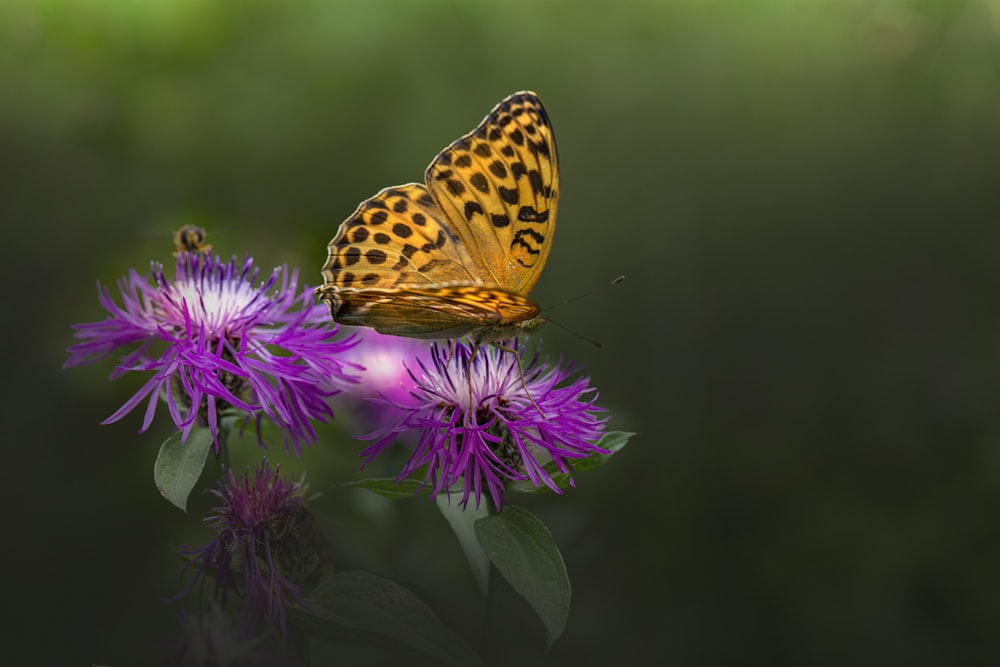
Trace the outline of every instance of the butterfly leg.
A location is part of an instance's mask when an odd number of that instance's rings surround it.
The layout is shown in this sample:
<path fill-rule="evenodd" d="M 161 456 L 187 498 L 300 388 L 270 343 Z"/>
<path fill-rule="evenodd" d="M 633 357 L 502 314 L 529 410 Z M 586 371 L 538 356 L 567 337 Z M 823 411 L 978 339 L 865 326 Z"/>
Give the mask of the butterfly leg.
<path fill-rule="evenodd" d="M 514 355 L 517 362 L 522 388 L 532 404 L 538 412 L 540 416 L 544 419 L 546 416 L 534 399 L 527 387 L 523 371 L 523 367 L 521 357 L 515 349 L 507 345 L 497 342 L 493 342 L 493 347 L 504 352 Z"/>
<path fill-rule="evenodd" d="M 472 349 L 468 359 L 467 370 L 467 375 L 469 398 L 469 409 L 470 413 L 474 410 L 473 401 L 472 382 L 471 378 L 472 372 L 472 365 L 480 346 L 480 342 L 476 341 L 472 344 Z"/>

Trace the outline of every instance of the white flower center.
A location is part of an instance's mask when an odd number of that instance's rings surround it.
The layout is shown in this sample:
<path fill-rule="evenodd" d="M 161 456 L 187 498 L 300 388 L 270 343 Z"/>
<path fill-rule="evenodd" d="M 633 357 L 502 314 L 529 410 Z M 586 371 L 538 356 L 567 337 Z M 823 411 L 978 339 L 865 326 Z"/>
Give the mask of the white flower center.
<path fill-rule="evenodd" d="M 178 304 L 185 300 L 193 325 L 204 327 L 207 334 L 213 337 L 221 337 L 243 326 L 269 302 L 265 299 L 260 299 L 255 303 L 258 292 L 247 283 L 241 280 L 207 280 L 200 285 L 189 281 L 177 282 L 172 285 L 173 296 Z"/>

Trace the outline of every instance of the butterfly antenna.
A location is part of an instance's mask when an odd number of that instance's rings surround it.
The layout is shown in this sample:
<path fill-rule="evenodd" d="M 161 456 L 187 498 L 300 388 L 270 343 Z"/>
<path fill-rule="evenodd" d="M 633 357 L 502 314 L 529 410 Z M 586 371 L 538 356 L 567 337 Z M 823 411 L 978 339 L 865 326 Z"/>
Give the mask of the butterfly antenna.
<path fill-rule="evenodd" d="M 605 343 L 587 337 L 569 328 L 557 321 L 546 317 L 545 322 L 549 324 L 553 324 L 559 328 L 579 339 L 591 344 L 600 349 L 606 348 Z"/>
<path fill-rule="evenodd" d="M 589 343 L 600 349 L 604 349 L 607 346 L 602 342 L 589 338 L 567 327 L 559 322 L 548 317 L 548 313 L 555 309 L 555 308 L 592 295 L 595 291 L 591 291 L 567 299 L 553 306 L 542 309 L 546 316 L 542 319 L 546 322 L 550 322 L 570 334 L 579 339 Z M 610 282 L 609 286 L 617 285 L 625 280 L 625 275 L 620 275 Z"/>
<path fill-rule="evenodd" d="M 578 300 L 587 297 L 592 296 L 597 290 L 592 290 L 566 299 L 552 306 L 543 309 L 546 313 L 558 307 Z M 616 285 L 622 283 L 625 279 L 625 275 L 620 275 L 610 282 L 609 286 Z"/>

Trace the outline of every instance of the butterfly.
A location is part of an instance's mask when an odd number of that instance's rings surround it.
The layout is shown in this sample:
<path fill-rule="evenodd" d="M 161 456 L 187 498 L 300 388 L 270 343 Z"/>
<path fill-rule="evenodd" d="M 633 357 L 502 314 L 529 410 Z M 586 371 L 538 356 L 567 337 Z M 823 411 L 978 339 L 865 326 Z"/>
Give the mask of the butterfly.
<path fill-rule="evenodd" d="M 315 291 L 329 305 L 333 319 L 342 324 L 368 326 L 383 334 L 429 339 L 468 338 L 476 344 L 503 342 L 542 323 L 539 306 L 528 296 L 541 274 L 550 251 L 557 218 L 559 191 L 558 160 L 554 135 L 547 112 L 534 92 L 522 91 L 501 100 L 476 128 L 437 154 L 424 173 L 425 184 L 412 183 L 386 188 L 361 203 L 353 214 L 342 223 L 328 247 L 328 258 L 322 269 L 324 284 Z"/>

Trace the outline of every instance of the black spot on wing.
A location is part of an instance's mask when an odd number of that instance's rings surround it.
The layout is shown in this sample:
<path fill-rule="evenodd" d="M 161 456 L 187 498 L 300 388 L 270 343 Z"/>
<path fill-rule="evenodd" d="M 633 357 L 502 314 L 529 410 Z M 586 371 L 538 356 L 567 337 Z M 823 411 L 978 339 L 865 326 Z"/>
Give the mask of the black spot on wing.
<path fill-rule="evenodd" d="M 492 225 L 497 228 L 504 228 L 510 225 L 510 221 L 509 217 L 505 214 L 491 214 L 490 217 Z"/>
<path fill-rule="evenodd" d="M 473 187 L 480 192 L 485 194 L 489 192 L 489 186 L 488 181 L 482 173 L 477 172 L 472 174 L 469 180 Z"/>
<path fill-rule="evenodd" d="M 498 191 L 502 200 L 511 205 L 516 204 L 519 200 L 519 194 L 517 189 L 510 189 L 503 186 L 498 186 Z"/>
<path fill-rule="evenodd" d="M 549 217 L 549 210 L 538 212 L 531 206 L 521 206 L 518 212 L 518 220 L 524 222 L 528 222 L 543 223 L 548 221 Z"/>
<path fill-rule="evenodd" d="M 525 228 L 517 231 L 514 236 L 511 243 L 512 246 L 518 244 L 529 249 L 530 252 L 535 246 L 529 245 L 525 239 L 529 239 L 533 241 L 537 244 L 542 244 L 545 239 L 545 235 L 532 229 Z M 535 250 L 533 254 L 535 254 L 539 251 Z"/>
<path fill-rule="evenodd" d="M 439 266 L 450 264 L 450 260 L 435 259 L 431 259 L 431 260 L 422 265 L 416 268 L 419 273 L 424 273 L 433 269 Z"/>
<path fill-rule="evenodd" d="M 472 220 L 473 215 L 478 214 L 484 214 L 484 211 L 481 205 L 476 201 L 470 200 L 465 203 L 464 208 L 464 215 L 467 220 Z"/>
<path fill-rule="evenodd" d="M 528 173 L 529 182 L 533 192 L 537 195 L 542 196 L 544 193 L 544 184 L 540 172 L 532 168 Z"/>

